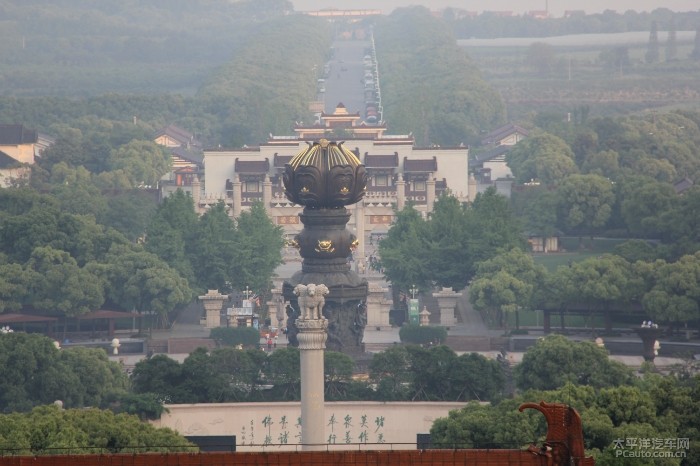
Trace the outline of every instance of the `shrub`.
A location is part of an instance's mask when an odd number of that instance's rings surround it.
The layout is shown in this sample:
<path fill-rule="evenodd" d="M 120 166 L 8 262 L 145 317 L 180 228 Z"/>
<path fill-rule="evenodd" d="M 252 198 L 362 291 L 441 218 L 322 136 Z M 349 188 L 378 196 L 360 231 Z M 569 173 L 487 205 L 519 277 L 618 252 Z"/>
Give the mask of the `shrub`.
<path fill-rule="evenodd" d="M 399 333 L 400 338 L 403 343 L 424 344 L 439 344 L 445 342 L 447 335 L 447 331 L 444 327 L 438 326 L 421 326 L 413 324 L 402 326 Z"/>
<path fill-rule="evenodd" d="M 257 329 L 250 327 L 219 327 L 211 329 L 210 338 L 216 340 L 218 344 L 226 346 L 233 346 L 242 345 L 245 347 L 258 347 L 260 340 L 260 335 Z"/>

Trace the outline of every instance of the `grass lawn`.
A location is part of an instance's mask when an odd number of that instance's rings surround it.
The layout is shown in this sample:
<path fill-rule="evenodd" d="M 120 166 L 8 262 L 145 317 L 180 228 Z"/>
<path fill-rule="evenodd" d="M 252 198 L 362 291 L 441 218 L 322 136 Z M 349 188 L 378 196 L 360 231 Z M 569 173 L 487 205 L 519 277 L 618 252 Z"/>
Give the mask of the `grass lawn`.
<path fill-rule="evenodd" d="M 594 238 L 562 237 L 559 241 L 560 248 L 566 252 L 544 253 L 532 254 L 535 262 L 544 266 L 550 272 L 554 272 L 560 266 L 567 266 L 573 263 L 581 261 L 591 257 L 596 257 L 605 253 L 611 253 L 617 245 L 623 243 L 627 239 Z"/>
<path fill-rule="evenodd" d="M 583 252 L 581 253 L 542 253 L 534 254 L 533 256 L 535 263 L 542 265 L 546 268 L 548 272 L 555 272 L 559 266 L 567 266 L 575 262 L 579 262 L 588 258 L 598 256 L 600 253 L 590 252 Z"/>
<path fill-rule="evenodd" d="M 568 330 L 575 329 L 578 331 L 594 328 L 598 333 L 602 333 L 605 326 L 604 316 L 601 314 L 596 314 L 592 316 L 564 313 L 564 325 Z M 519 323 L 520 327 L 531 327 L 542 329 L 544 324 L 543 310 L 537 310 L 535 311 L 520 311 L 519 316 Z M 627 329 L 638 324 L 644 318 L 638 315 L 626 314 L 613 319 L 612 324 L 613 329 Z M 552 313 L 550 319 L 551 329 L 554 331 L 561 329 L 561 319 L 559 313 Z M 514 330 L 516 326 L 515 314 L 509 313 L 507 316 L 509 329 Z"/>

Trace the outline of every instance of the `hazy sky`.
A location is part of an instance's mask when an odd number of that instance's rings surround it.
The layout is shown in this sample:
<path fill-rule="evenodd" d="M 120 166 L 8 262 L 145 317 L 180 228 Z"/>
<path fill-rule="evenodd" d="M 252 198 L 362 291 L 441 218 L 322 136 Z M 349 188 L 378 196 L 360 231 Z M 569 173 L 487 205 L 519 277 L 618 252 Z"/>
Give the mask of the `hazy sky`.
<path fill-rule="evenodd" d="M 487 0 L 341 0 L 291 0 L 296 11 L 314 10 L 328 8 L 351 9 L 381 9 L 386 15 L 397 7 L 421 4 L 433 9 L 439 9 L 450 6 L 471 11 L 498 10 L 511 10 L 519 14 L 533 10 L 545 10 L 547 3 L 551 14 L 556 17 L 561 16 L 565 10 L 583 10 L 589 13 L 601 12 L 606 9 L 611 9 L 621 13 L 627 10 L 648 11 L 662 7 L 677 11 L 700 11 L 700 0 Z"/>

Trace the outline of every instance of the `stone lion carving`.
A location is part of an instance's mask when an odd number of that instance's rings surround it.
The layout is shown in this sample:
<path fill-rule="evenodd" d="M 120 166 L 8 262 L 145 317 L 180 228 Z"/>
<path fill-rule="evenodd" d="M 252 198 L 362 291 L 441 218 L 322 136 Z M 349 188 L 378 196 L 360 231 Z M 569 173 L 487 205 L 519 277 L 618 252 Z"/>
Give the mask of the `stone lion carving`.
<path fill-rule="evenodd" d="M 298 296 L 298 300 L 300 311 L 299 319 L 323 319 L 322 310 L 325 303 L 325 296 L 329 293 L 329 289 L 323 284 L 307 284 L 309 285 L 297 284 L 293 290 L 295 295 Z"/>

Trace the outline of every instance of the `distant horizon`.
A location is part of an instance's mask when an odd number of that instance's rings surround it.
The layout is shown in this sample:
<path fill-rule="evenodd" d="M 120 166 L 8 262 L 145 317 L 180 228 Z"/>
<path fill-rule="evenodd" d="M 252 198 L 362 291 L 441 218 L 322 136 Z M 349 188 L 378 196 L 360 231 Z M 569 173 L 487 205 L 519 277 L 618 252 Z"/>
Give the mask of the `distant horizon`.
<path fill-rule="evenodd" d="M 423 5 L 432 10 L 439 10 L 450 7 L 482 13 L 484 11 L 511 11 L 518 15 L 537 10 L 548 10 L 552 17 L 562 17 L 566 10 L 582 10 L 589 14 L 601 13 L 606 10 L 612 10 L 622 14 L 628 10 L 633 10 L 638 12 L 651 11 L 658 8 L 665 8 L 677 12 L 700 11 L 698 0 L 616 0 L 612 2 L 608 0 L 491 0 L 487 3 L 479 0 L 291 0 L 296 11 L 309 11 L 325 9 L 379 9 L 385 14 L 389 14 L 396 8 L 414 5 Z"/>

